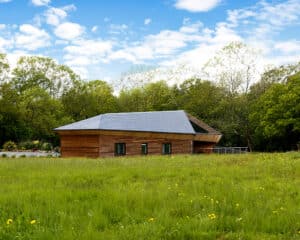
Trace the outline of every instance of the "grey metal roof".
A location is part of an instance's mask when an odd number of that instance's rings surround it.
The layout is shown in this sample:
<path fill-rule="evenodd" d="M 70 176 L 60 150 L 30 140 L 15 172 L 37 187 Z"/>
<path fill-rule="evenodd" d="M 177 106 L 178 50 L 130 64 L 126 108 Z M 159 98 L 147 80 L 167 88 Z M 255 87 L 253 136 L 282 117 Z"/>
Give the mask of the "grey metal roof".
<path fill-rule="evenodd" d="M 133 131 L 158 132 L 172 133 L 195 134 L 195 131 L 192 126 L 186 113 L 182 110 L 176 111 L 164 111 L 142 112 L 116 113 L 111 113 L 103 114 L 77 122 L 54 129 L 58 131 L 63 130 L 110 130 Z"/>

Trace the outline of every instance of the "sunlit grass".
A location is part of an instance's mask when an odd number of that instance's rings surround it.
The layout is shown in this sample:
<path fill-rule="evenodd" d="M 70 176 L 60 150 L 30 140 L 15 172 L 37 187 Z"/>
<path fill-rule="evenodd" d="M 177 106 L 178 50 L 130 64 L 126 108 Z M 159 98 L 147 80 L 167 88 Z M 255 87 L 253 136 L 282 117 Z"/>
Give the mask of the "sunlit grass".
<path fill-rule="evenodd" d="M 32 158 L 16 159 L 0 158 L 0 239 L 201 239 L 300 239 L 300 152 L 281 154 L 212 155 L 188 155 L 167 157 L 163 156 L 107 159 L 74 159 Z"/>

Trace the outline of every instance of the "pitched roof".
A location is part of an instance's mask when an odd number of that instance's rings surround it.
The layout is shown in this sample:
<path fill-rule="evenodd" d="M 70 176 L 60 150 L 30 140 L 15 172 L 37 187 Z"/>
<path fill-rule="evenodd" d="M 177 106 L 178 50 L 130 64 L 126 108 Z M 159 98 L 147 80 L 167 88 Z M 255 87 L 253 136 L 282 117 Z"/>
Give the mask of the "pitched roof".
<path fill-rule="evenodd" d="M 67 130 L 108 130 L 131 131 L 156 132 L 169 133 L 196 134 L 196 133 L 193 127 L 187 114 L 182 110 L 178 110 L 176 111 L 164 111 L 142 112 L 116 113 L 111 113 L 103 114 L 90 118 L 60 127 L 55 129 L 56 131 Z M 208 132 L 212 132 L 209 129 L 204 129 Z"/>

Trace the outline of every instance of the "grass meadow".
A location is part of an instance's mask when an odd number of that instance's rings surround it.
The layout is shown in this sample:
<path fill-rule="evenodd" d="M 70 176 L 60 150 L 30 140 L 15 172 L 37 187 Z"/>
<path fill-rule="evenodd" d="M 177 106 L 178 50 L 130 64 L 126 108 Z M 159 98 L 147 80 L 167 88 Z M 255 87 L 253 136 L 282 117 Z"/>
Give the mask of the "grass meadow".
<path fill-rule="evenodd" d="M 61 239 L 217 239 L 221 240 L 230 239 L 300 239 L 300 152 L 291 153 L 228 155 L 191 155 L 90 159 L 34 158 L 0 158 L 0 239 L 6 240 L 15 239 Z"/>

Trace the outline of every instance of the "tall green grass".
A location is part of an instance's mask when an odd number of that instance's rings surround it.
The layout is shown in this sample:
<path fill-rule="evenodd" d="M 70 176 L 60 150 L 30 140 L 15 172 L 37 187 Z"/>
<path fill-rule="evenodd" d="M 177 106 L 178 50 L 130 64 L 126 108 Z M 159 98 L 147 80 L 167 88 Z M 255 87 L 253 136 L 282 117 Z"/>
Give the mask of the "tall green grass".
<path fill-rule="evenodd" d="M 300 153 L 276 154 L 216 155 L 196 155 L 143 157 L 104 159 L 57 159 L 46 158 L 0 159 L 0 239 L 161 239 L 300 239 Z"/>

